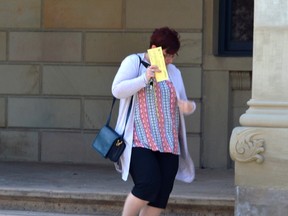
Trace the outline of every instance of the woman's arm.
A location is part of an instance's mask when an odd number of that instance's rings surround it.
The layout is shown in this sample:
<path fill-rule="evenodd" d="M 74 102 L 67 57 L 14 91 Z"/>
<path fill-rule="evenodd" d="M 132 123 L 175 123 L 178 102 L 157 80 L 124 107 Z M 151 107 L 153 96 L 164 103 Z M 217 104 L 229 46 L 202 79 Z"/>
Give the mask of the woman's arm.
<path fill-rule="evenodd" d="M 112 94 L 117 98 L 125 98 L 129 97 L 133 95 L 141 89 L 145 87 L 147 82 L 145 73 L 141 74 L 140 71 L 140 67 L 141 67 L 139 59 L 137 55 L 130 55 L 123 60 L 119 68 L 112 84 Z"/>

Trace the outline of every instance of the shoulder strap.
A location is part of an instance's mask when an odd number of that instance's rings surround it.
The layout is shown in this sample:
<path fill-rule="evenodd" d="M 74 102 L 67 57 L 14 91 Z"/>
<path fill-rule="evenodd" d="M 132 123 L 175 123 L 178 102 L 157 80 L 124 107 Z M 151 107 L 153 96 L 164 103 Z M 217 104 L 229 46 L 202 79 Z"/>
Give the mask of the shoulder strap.
<path fill-rule="evenodd" d="M 110 122 L 113 109 L 116 99 L 113 95 L 113 99 L 110 111 L 106 124 L 106 126 L 109 126 Z"/>
<path fill-rule="evenodd" d="M 139 58 L 140 62 L 139 63 L 139 68 L 142 63 L 146 68 L 150 66 L 150 64 L 142 60 L 140 56 L 138 55 L 137 55 Z M 149 82 L 150 87 L 153 87 L 153 79 L 150 79 Z"/>
<path fill-rule="evenodd" d="M 138 56 L 140 61 L 139 66 L 140 68 L 140 64 L 143 64 L 146 68 L 150 66 L 150 64 L 142 60 L 140 56 L 138 55 L 136 56 Z"/>
<path fill-rule="evenodd" d="M 125 132 L 127 121 L 128 123 L 128 119 L 130 115 L 132 105 L 133 97 L 132 95 L 128 109 L 125 123 L 124 130 L 121 136 L 122 137 L 123 137 Z M 117 98 L 113 97 L 112 105 L 110 111 L 106 124 L 106 126 L 109 126 L 110 122 L 113 109 L 116 99 Z"/>

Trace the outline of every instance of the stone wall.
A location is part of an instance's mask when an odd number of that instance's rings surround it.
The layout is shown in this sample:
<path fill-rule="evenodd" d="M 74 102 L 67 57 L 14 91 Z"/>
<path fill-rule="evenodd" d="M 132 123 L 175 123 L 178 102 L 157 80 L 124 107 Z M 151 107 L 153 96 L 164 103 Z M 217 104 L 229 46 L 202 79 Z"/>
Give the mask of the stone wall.
<path fill-rule="evenodd" d="M 196 165 L 200 166 L 201 120 L 202 81 L 203 0 L 186 0 L 176 1 L 172 0 L 160 1 L 148 0 L 144 1 L 136 0 L 0 0 L 0 7 L 0 147 L 0 161 L 26 161 L 107 164 L 106 160 L 101 159 L 91 148 L 90 144 L 99 127 L 104 124 L 111 105 L 111 84 L 120 62 L 127 54 L 145 51 L 148 47 L 149 36 L 155 27 L 169 26 L 178 30 L 181 35 L 182 48 L 175 62 L 182 72 L 189 98 L 196 100 L 198 107 L 197 111 L 194 115 L 187 117 L 187 127 L 189 146 Z M 112 120 L 115 124 L 115 115 Z"/>
<path fill-rule="evenodd" d="M 201 120 L 202 124 L 201 162 L 201 166 L 207 168 L 233 168 L 234 165 L 231 161 L 229 154 L 229 141 L 232 129 L 239 125 L 239 118 L 245 111 L 248 107 L 247 102 L 251 96 L 251 81 L 250 76 L 252 69 L 252 57 L 243 57 L 217 56 L 218 34 L 219 26 L 218 22 L 219 14 L 219 0 L 203 0 L 205 18 L 203 18 L 203 52 L 202 75 L 202 107 Z"/>

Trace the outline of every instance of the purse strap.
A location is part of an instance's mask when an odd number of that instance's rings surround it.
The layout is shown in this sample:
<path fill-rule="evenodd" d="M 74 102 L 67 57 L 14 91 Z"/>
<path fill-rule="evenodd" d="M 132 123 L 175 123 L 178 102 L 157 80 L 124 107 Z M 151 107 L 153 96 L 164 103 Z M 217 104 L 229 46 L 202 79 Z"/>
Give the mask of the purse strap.
<path fill-rule="evenodd" d="M 110 122 L 113 109 L 116 99 L 113 95 L 113 99 L 110 111 L 106 124 L 106 126 L 109 126 Z"/>
<path fill-rule="evenodd" d="M 133 97 L 132 95 L 130 102 L 127 113 L 125 124 L 124 130 L 121 136 L 123 137 L 125 132 L 127 121 L 128 123 L 128 119 L 130 115 L 132 105 Z M 113 109 L 116 99 L 113 95 L 113 99 L 110 111 L 106 124 L 106 126 L 109 126 L 110 122 Z M 149 64 L 143 61 L 139 55 L 137 55 L 139 58 L 139 69 L 141 64 L 142 63 L 146 68 L 150 65 Z"/>
<path fill-rule="evenodd" d="M 125 123 L 124 130 L 121 136 L 122 137 L 123 137 L 125 132 L 127 121 L 128 123 L 128 119 L 130 115 L 132 105 L 133 97 L 132 95 L 128 109 Z M 109 116 L 108 117 L 106 124 L 106 126 L 109 126 L 110 122 L 113 109 L 116 99 L 113 95 L 113 100 Z"/>

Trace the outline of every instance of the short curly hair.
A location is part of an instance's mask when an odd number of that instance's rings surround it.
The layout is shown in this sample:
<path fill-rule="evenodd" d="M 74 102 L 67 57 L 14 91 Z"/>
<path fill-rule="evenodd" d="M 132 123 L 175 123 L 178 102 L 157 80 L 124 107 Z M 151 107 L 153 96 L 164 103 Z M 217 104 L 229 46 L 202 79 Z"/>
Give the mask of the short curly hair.
<path fill-rule="evenodd" d="M 163 28 L 158 28 L 154 30 L 150 38 L 150 49 L 154 44 L 156 47 L 160 47 L 161 46 L 163 50 L 165 49 L 167 54 L 177 54 L 177 53 L 180 48 L 180 37 L 177 31 L 168 27 L 161 27 Z"/>

